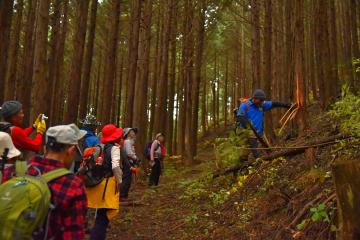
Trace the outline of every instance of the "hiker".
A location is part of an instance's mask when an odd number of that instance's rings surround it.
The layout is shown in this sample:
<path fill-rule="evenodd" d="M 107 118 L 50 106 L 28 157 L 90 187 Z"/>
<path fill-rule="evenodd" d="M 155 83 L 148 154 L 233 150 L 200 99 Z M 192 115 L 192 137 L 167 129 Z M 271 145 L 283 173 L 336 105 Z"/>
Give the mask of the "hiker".
<path fill-rule="evenodd" d="M 265 101 L 266 96 L 263 90 L 259 89 L 254 91 L 252 98 L 243 101 L 240 106 L 237 112 L 237 118 L 241 125 L 241 128 L 248 129 L 250 123 L 256 131 L 258 136 L 262 138 L 263 137 L 264 119 L 264 113 L 274 108 L 290 108 L 292 104 L 283 103 L 279 102 Z M 257 148 L 258 144 L 258 140 L 255 133 L 251 130 L 247 130 L 247 141 L 250 148 Z M 240 161 L 247 161 L 248 159 L 249 151 L 245 151 L 240 158 Z M 256 158 L 260 157 L 260 153 L 256 149 L 252 149 L 253 156 Z"/>
<path fill-rule="evenodd" d="M 5 101 L 1 107 L 1 116 L 4 121 L 1 125 L 2 126 L 2 130 L 10 134 L 15 147 L 22 151 L 26 160 L 28 155 L 29 157 L 29 152 L 36 153 L 41 150 L 42 142 L 42 137 L 46 129 L 46 124 L 43 118 L 43 114 L 39 114 L 36 120 L 32 126 L 24 129 L 22 127 L 24 119 L 24 115 L 21 102 L 16 101 Z M 35 129 L 37 134 L 33 139 L 29 136 Z"/>
<path fill-rule="evenodd" d="M 104 143 L 104 160 L 106 164 L 104 171 L 106 171 L 104 179 L 100 183 L 93 187 L 86 188 L 89 208 L 97 209 L 95 222 L 90 235 L 90 240 L 101 240 L 106 238 L 106 231 L 110 220 L 116 216 L 119 210 L 119 191 L 121 187 L 122 179 L 122 169 L 120 153 L 120 146 L 123 134 L 123 130 L 112 124 L 107 124 L 102 130 L 102 136 L 100 140 L 103 145 Z"/>
<path fill-rule="evenodd" d="M 138 128 L 125 128 L 124 131 L 124 144 L 123 149 L 126 156 L 126 157 L 122 159 L 123 163 L 123 174 L 120 197 L 121 197 L 122 202 L 128 199 L 128 195 L 131 185 L 133 172 L 136 172 L 136 167 L 139 163 L 139 160 L 136 154 L 135 149 L 135 144 L 136 136 L 138 132 Z"/>
<path fill-rule="evenodd" d="M 55 208 L 51 209 L 45 222 L 47 231 L 37 231 L 33 232 L 33 239 L 60 239 L 75 240 L 84 239 L 85 235 L 84 225 L 87 209 L 87 200 L 85 192 L 85 188 L 81 180 L 67 169 L 69 169 L 76 155 L 79 150 L 78 145 L 78 141 L 84 137 L 86 132 L 81 130 L 74 124 L 62 125 L 49 128 L 46 134 L 45 155 L 41 156 L 37 155 L 30 160 L 28 165 L 27 174 L 34 176 L 48 174 L 49 179 L 48 184 L 51 194 L 51 202 Z M 60 171 L 66 171 L 60 174 L 60 177 L 49 176 L 50 172 Z M 41 211 L 48 211 L 48 209 L 37 209 L 36 215 L 32 217 L 37 217 Z M 13 170 L 17 176 L 19 169 L 17 163 Z M 28 164 L 24 161 L 17 161 L 23 163 Z M 12 182 L 12 179 L 7 182 L 8 183 Z"/>
<path fill-rule="evenodd" d="M 6 172 L 10 170 L 13 166 L 16 160 L 21 154 L 21 153 L 14 145 L 9 134 L 4 132 L 0 132 L 0 172 L 0 183 L 4 182 L 10 178 L 12 174 Z"/>
<path fill-rule="evenodd" d="M 80 145 L 80 148 L 83 152 L 88 148 L 94 147 L 100 145 L 100 141 L 96 134 L 97 133 L 97 129 L 101 124 L 101 123 L 97 121 L 96 117 L 90 113 L 89 112 L 84 119 L 79 122 L 82 126 L 82 128 L 81 129 L 87 132 L 87 133 L 84 138 Z M 74 162 L 73 166 L 71 168 L 72 172 L 76 173 L 79 169 L 82 158 L 82 156 L 78 155 Z"/>
<path fill-rule="evenodd" d="M 101 124 L 101 123 L 97 121 L 96 117 L 90 113 L 86 115 L 85 119 L 81 120 L 80 122 L 82 125 L 82 129 L 86 131 L 87 131 L 87 133 L 84 138 L 84 142 L 83 146 L 85 150 L 85 148 L 94 147 L 100 144 L 99 138 L 97 137 L 96 132 L 97 134 L 97 129 Z"/>
<path fill-rule="evenodd" d="M 164 148 L 165 137 L 162 133 L 158 133 L 155 138 L 151 145 L 150 152 L 150 160 L 151 172 L 149 180 L 149 186 L 157 186 L 159 182 L 160 175 L 162 174 L 163 166 L 163 160 L 165 156 L 165 146 Z"/>

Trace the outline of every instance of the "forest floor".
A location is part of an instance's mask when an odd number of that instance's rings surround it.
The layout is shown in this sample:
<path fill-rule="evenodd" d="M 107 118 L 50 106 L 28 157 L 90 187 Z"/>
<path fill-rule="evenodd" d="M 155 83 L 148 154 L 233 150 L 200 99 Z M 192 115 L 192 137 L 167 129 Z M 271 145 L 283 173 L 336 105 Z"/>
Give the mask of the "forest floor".
<path fill-rule="evenodd" d="M 215 157 L 215 138 L 227 136 L 230 132 L 223 129 L 213 132 L 199 143 L 199 153 L 194 166 L 184 166 L 174 159 L 168 159 L 165 164 L 165 172 L 158 187 L 148 188 L 145 181 L 139 181 L 131 193 L 132 203 L 121 206 L 121 214 L 111 224 L 107 239 L 127 239 L 132 240 L 151 239 L 155 240 L 160 239 L 263 239 L 335 239 L 336 233 L 336 200 L 334 186 L 331 174 L 331 163 L 339 156 L 345 156 L 351 149 L 344 149 L 339 144 L 312 149 L 306 153 L 287 158 L 280 158 L 267 162 L 257 162 L 248 175 L 234 177 L 232 174 L 213 179 L 212 174 L 217 171 L 218 161 Z M 337 126 L 317 109 L 313 107 L 310 121 L 317 123 L 310 124 L 310 128 L 305 137 L 291 139 L 284 141 L 278 145 L 304 145 L 309 141 L 338 134 Z"/>

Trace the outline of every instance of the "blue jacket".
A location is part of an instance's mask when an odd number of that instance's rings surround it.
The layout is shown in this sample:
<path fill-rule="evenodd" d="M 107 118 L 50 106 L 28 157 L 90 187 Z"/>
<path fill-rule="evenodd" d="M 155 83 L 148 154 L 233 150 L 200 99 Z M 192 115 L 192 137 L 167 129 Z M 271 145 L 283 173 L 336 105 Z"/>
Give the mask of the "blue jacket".
<path fill-rule="evenodd" d="M 262 106 L 263 107 L 258 107 L 253 103 L 251 99 L 248 100 L 249 107 L 247 112 L 246 109 L 247 102 L 243 102 L 240 106 L 237 112 L 237 118 L 244 116 L 249 120 L 257 131 L 260 136 L 264 135 L 263 134 L 263 132 L 264 112 L 269 111 L 272 107 L 273 109 L 273 102 L 269 101 L 265 101 Z"/>
<path fill-rule="evenodd" d="M 87 131 L 87 133 L 84 138 L 84 148 L 93 147 L 100 144 L 99 138 L 95 135 L 95 133 L 88 129 L 84 128 L 83 130 Z"/>

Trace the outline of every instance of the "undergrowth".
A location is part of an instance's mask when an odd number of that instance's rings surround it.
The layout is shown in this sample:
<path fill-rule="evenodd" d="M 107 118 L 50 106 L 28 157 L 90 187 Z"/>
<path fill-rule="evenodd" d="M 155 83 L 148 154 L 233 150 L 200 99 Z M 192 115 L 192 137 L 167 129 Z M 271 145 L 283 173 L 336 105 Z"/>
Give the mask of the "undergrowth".
<path fill-rule="evenodd" d="M 336 122 L 340 123 L 340 130 L 342 133 L 349 134 L 356 137 L 360 137 L 360 96 L 351 93 L 348 87 L 344 85 L 342 93 L 342 99 L 334 104 L 332 109 L 327 113 L 330 117 L 336 120 Z"/>

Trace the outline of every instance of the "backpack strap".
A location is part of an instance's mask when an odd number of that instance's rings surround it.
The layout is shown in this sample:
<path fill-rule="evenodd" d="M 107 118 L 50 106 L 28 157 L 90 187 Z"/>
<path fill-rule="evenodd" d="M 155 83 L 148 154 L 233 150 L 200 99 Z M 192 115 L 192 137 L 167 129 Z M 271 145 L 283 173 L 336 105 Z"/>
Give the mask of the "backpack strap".
<path fill-rule="evenodd" d="M 17 161 L 16 160 L 15 165 L 16 176 L 20 177 L 25 176 L 25 174 L 27 171 L 28 166 L 27 161 Z"/>
<path fill-rule="evenodd" d="M 246 102 L 246 114 L 249 110 L 249 99 L 247 99 Z"/>
<path fill-rule="evenodd" d="M 56 179 L 65 175 L 72 174 L 68 169 L 64 168 L 59 168 L 54 170 L 53 170 L 46 173 L 42 175 L 42 177 L 47 183 L 51 182 L 51 181 Z"/>

